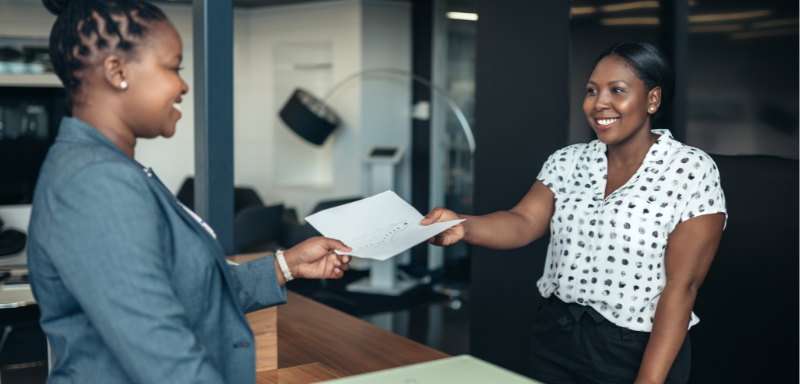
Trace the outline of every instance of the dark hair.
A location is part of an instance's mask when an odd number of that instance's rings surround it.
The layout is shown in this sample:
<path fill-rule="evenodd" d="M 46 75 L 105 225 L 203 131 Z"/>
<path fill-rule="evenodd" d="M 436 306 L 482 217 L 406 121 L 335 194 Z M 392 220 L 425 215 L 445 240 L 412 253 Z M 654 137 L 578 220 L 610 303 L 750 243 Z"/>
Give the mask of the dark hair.
<path fill-rule="evenodd" d="M 80 86 L 80 80 L 74 73 L 84 67 L 84 62 L 74 54 L 77 46 L 77 56 L 89 57 L 92 49 L 85 44 L 82 38 L 91 39 L 93 35 L 98 35 L 95 44 L 97 50 L 109 48 L 129 52 L 133 51 L 135 45 L 129 37 L 141 38 L 146 32 L 146 26 L 138 21 L 163 20 L 167 19 L 164 13 L 157 7 L 145 1 L 139 0 L 43 0 L 44 6 L 52 13 L 58 16 L 51 32 L 49 47 L 54 70 L 62 82 L 67 92 L 67 108 L 71 110 L 74 102 L 73 96 Z M 122 31 L 118 22 L 111 16 L 125 16 L 128 22 L 127 31 Z M 115 47 L 109 47 L 108 36 L 117 36 L 119 40 Z M 105 25 L 104 32 L 99 30 L 98 19 L 102 19 Z"/>
<path fill-rule="evenodd" d="M 657 47 L 651 44 L 643 42 L 630 41 L 617 43 L 603 51 L 596 60 L 592 70 L 603 58 L 614 55 L 626 61 L 635 74 L 644 84 L 645 88 L 648 92 L 657 86 L 661 87 L 661 103 L 659 109 L 651 118 L 657 119 L 671 102 L 675 92 L 675 74 L 672 66 L 662 51 Z"/>

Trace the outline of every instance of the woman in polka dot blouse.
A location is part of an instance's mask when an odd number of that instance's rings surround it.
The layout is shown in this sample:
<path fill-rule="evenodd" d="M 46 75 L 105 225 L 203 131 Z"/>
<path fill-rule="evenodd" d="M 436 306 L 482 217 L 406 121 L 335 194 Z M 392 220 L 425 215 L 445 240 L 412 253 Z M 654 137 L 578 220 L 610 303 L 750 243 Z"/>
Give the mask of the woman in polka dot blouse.
<path fill-rule="evenodd" d="M 690 343 L 687 330 L 699 321 L 692 311 L 697 292 L 714 258 L 727 217 L 717 166 L 704 151 L 676 142 L 668 130 L 651 129 L 651 119 L 668 105 L 674 93 L 674 72 L 660 50 L 651 44 L 627 41 L 610 47 L 600 54 L 586 86 L 584 111 L 599 140 L 569 146 L 551 154 L 532 187 L 515 208 L 482 216 L 459 215 L 443 208 L 434 208 L 421 224 L 464 218 L 468 220 L 429 240 L 442 247 L 459 241 L 494 249 L 511 249 L 523 246 L 549 233 L 550 239 L 544 274 L 536 283 L 543 298 L 533 328 L 531 352 L 532 377 L 547 383 L 687 383 L 690 363 Z"/>

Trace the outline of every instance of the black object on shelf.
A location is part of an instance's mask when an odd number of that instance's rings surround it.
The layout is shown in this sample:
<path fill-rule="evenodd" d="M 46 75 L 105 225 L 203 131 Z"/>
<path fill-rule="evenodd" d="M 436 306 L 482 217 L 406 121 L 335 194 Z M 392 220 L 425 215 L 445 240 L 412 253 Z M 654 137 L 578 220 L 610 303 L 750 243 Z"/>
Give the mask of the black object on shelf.
<path fill-rule="evenodd" d="M 51 144 L 55 141 L 60 123 L 67 110 L 64 103 L 65 95 L 63 88 L 0 87 L 0 205 L 30 204 L 41 167 Z"/>
<path fill-rule="evenodd" d="M 24 233 L 11 229 L 0 232 L 0 257 L 15 255 L 22 251 L 25 247 L 26 241 L 26 236 Z"/>

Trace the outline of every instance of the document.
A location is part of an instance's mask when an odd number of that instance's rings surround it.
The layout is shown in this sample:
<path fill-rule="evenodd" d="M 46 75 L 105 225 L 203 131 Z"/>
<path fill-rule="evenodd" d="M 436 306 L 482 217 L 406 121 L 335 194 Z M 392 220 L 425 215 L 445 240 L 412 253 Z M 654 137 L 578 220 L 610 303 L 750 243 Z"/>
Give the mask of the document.
<path fill-rule="evenodd" d="M 458 220 L 436 223 L 426 226 L 419 225 L 424 216 L 392 191 L 387 191 L 368 198 L 344 205 L 328 209 L 306 217 L 306 221 L 326 237 L 340 240 L 353 249 L 348 255 L 377 260 L 385 260 L 401 253 L 465 220 Z"/>

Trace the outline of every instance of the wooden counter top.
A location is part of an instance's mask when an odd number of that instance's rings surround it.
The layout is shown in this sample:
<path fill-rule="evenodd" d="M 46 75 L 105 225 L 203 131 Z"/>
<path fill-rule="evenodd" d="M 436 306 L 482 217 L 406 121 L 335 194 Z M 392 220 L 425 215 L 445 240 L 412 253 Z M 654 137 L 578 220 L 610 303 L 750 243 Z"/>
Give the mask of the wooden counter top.
<path fill-rule="evenodd" d="M 278 307 L 278 365 L 280 369 L 276 372 L 258 372 L 257 383 L 302 384 L 381 370 L 449 357 L 449 355 L 388 331 L 288 290 L 287 295 L 288 303 Z M 230 256 L 230 260 L 241 263 L 265 256 L 266 254 Z"/>

